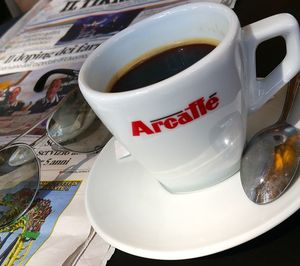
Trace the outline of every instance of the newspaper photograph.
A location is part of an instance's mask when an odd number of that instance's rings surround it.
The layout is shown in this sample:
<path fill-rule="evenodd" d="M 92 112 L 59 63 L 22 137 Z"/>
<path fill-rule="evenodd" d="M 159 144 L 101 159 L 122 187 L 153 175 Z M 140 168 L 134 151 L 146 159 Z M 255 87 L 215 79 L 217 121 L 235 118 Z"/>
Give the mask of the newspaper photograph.
<path fill-rule="evenodd" d="M 35 92 L 33 89 L 38 79 L 45 73 L 49 72 L 50 68 L 44 68 L 40 70 L 30 71 L 24 71 L 0 76 L 0 136 L 17 135 L 24 133 L 39 123 L 41 124 L 31 133 L 40 135 L 41 131 L 39 129 L 43 126 L 42 121 L 53 112 L 55 108 L 58 104 L 69 92 L 78 87 L 76 78 L 60 75 L 53 75 L 53 78 L 48 80 L 41 92 Z M 66 68 L 75 67 L 79 67 L 74 64 L 70 66 L 65 65 Z"/>
<path fill-rule="evenodd" d="M 2 255 L 0 259 L 1 265 L 24 265 L 44 243 L 50 235 L 56 222 L 60 215 L 74 197 L 82 181 L 75 181 L 41 181 L 40 188 L 38 194 L 33 203 L 31 208 L 27 212 L 18 222 L 10 226 L 0 229 L 0 238 L 3 239 L 1 243 L 0 252 Z M 26 193 L 27 192 L 22 190 L 12 194 L 6 198 L 7 204 Z"/>

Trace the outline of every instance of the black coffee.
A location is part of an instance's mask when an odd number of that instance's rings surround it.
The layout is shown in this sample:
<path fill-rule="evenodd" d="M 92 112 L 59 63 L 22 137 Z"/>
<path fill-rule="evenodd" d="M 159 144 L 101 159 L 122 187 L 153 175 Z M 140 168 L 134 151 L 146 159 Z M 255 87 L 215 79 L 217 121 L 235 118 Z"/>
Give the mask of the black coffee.
<path fill-rule="evenodd" d="M 180 44 L 179 46 L 165 49 L 167 50 L 162 50 L 153 55 L 149 56 L 150 57 L 145 56 L 138 60 L 125 70 L 122 70 L 122 75 L 118 79 L 114 78 L 110 84 L 110 92 L 120 92 L 132 90 L 147 86 L 168 78 L 176 74 L 192 65 L 201 59 L 213 50 L 216 46 L 216 45 L 201 43 L 192 43 L 187 44 Z"/>

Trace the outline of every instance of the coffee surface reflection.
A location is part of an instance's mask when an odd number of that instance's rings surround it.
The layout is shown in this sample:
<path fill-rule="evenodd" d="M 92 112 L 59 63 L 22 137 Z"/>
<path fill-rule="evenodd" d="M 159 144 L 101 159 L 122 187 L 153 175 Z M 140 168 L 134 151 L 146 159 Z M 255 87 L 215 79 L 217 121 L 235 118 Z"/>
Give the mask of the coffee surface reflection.
<path fill-rule="evenodd" d="M 194 64 L 211 52 L 217 46 L 217 41 L 213 40 L 204 40 L 203 42 L 199 42 L 188 41 L 161 47 L 141 56 L 118 71 L 111 81 L 109 86 L 108 91 L 113 93 L 127 91 L 145 87 L 173 76 Z"/>

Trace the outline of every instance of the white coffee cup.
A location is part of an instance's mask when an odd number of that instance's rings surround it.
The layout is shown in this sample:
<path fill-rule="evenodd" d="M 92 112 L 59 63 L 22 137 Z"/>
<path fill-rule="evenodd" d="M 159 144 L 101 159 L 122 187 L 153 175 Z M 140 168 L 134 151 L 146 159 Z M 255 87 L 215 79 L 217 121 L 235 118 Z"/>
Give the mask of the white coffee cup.
<path fill-rule="evenodd" d="M 129 151 L 130 155 L 148 171 L 169 191 L 175 193 L 192 191 L 213 185 L 231 176 L 239 169 L 241 156 L 245 142 L 247 115 L 259 108 L 269 99 L 300 70 L 300 50 L 299 27 L 295 18 L 288 14 L 279 14 L 259 21 L 242 28 L 236 15 L 231 9 L 221 4 L 207 3 L 196 3 L 178 6 L 162 12 L 133 25 L 115 35 L 95 50 L 84 63 L 79 74 L 79 83 L 82 93 L 92 108 L 118 141 Z M 215 49 L 195 64 L 167 79 L 139 89 L 117 93 L 107 92 L 109 84 L 117 72 L 141 56 L 166 45 L 192 39 L 213 39 L 219 42 Z M 287 53 L 283 61 L 265 79 L 259 80 L 256 77 L 255 54 L 256 48 L 261 42 L 280 35 L 285 39 Z"/>

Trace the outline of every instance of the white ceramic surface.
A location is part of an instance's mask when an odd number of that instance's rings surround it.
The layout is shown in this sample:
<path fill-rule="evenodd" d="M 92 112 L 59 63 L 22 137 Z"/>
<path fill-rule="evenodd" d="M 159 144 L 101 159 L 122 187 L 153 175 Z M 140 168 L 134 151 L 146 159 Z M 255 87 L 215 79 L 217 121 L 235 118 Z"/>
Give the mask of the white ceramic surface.
<path fill-rule="evenodd" d="M 212 185 L 225 179 L 238 170 L 239 162 L 245 141 L 246 129 L 246 118 L 249 111 L 254 111 L 268 100 L 300 70 L 300 45 L 298 24 L 295 18 L 287 14 L 273 16 L 241 28 L 237 17 L 231 9 L 223 5 L 211 3 L 195 3 L 179 6 L 162 12 L 135 24 L 115 35 L 96 49 L 84 63 L 79 73 L 79 83 L 82 93 L 95 112 L 120 143 L 170 191 L 175 193 L 195 190 Z M 108 93 L 108 85 L 115 74 L 125 66 L 134 62 L 143 55 L 167 45 L 194 39 L 205 43 L 212 39 L 218 44 L 216 48 L 196 63 L 175 75 L 161 81 L 139 89 L 118 93 Z M 276 36 L 283 36 L 286 42 L 287 54 L 285 58 L 268 77 L 261 80 L 256 80 L 255 57 L 256 46 L 261 42 Z"/>
<path fill-rule="evenodd" d="M 131 156 L 119 161 L 115 159 L 114 140 L 112 139 L 98 157 L 90 174 L 86 194 L 86 206 L 88 215 L 92 225 L 101 237 L 115 247 L 126 252 L 139 256 L 158 259 L 183 259 L 203 256 L 230 248 L 249 240 L 269 230 L 284 220 L 296 211 L 300 206 L 300 177 L 284 195 L 274 202 L 264 206 L 254 204 L 246 197 L 241 186 L 239 173 L 216 185 L 196 192 L 178 195 L 171 194 L 164 190 L 156 180 L 140 166 Z M 276 120 L 281 109 L 284 94 L 280 93 L 273 100 L 266 104 L 262 110 L 254 116 L 249 118 L 248 137 L 261 128 L 272 123 Z M 290 121 L 299 128 L 300 104 L 295 103 L 295 108 Z M 296 102 L 300 103 L 299 96 Z"/>

